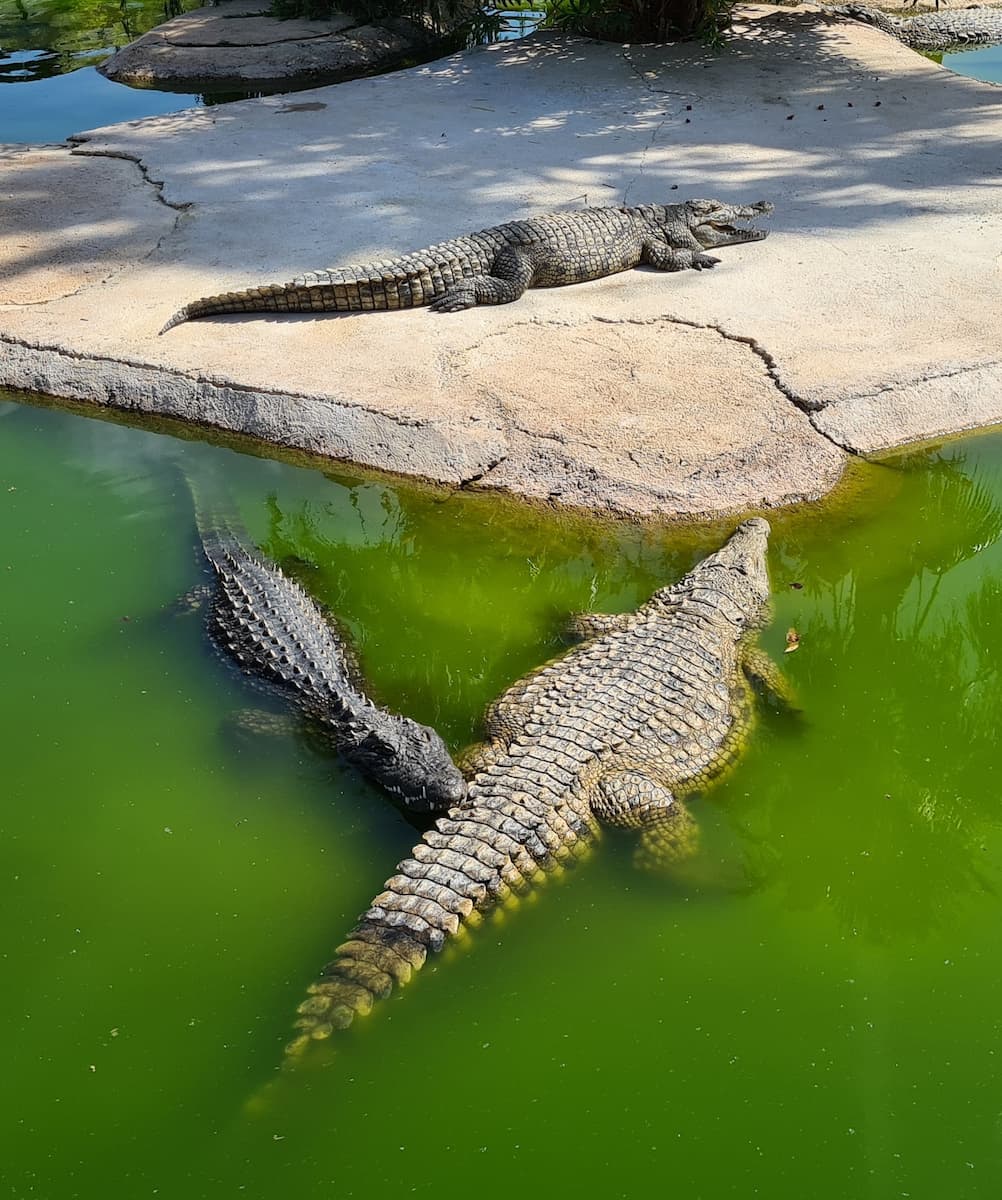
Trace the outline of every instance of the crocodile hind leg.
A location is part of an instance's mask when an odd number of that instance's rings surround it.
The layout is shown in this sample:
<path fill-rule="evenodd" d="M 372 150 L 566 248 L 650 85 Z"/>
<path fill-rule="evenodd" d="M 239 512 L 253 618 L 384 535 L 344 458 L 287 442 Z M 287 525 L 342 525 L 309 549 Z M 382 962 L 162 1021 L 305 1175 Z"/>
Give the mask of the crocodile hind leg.
<path fill-rule="evenodd" d="M 688 810 L 673 794 L 640 771 L 626 770 L 604 776 L 600 779 L 591 806 L 595 816 L 605 823 L 622 828 L 638 830 L 642 834 L 634 858 L 636 864 L 647 871 L 662 872 L 678 862 L 697 853 L 699 842 L 699 831 Z"/>
<path fill-rule="evenodd" d="M 263 738 L 292 737 L 296 734 L 299 726 L 296 720 L 291 716 L 258 709 L 241 709 L 233 712 L 224 717 L 221 723 L 224 734 L 238 744 L 251 745 Z"/>
<path fill-rule="evenodd" d="M 531 284 L 535 268 L 530 256 L 524 249 L 517 247 L 507 247 L 499 252 L 492 265 L 491 274 L 471 276 L 454 285 L 432 301 L 429 307 L 436 312 L 457 312 L 480 304 L 489 305 L 505 304 L 518 300 Z"/>
<path fill-rule="evenodd" d="M 664 874 L 681 861 L 695 856 L 699 852 L 700 836 L 699 827 L 684 804 L 676 801 L 674 811 L 647 825 L 642 832 L 634 856 L 634 864 L 642 870 L 657 874 Z"/>
<path fill-rule="evenodd" d="M 167 606 L 163 611 L 169 616 L 183 617 L 201 612 L 211 599 L 214 590 L 210 584 L 203 583 L 194 586 Z"/>

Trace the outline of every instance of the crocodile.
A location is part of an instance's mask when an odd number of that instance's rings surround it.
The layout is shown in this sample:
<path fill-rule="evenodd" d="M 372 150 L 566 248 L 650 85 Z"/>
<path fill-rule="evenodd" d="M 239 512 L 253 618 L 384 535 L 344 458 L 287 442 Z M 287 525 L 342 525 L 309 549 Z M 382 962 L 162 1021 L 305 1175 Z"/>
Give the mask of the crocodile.
<path fill-rule="evenodd" d="M 466 235 L 390 260 L 310 272 L 283 284 L 267 284 L 196 300 L 182 307 L 160 330 L 161 334 L 186 320 L 213 315 L 263 312 L 296 313 L 383 311 L 427 306 L 435 312 L 455 312 L 481 304 L 505 304 L 519 299 L 527 288 L 560 286 L 592 280 L 643 265 L 666 271 L 710 268 L 720 261 L 705 250 L 764 239 L 767 231 L 734 223 L 770 214 L 773 205 L 763 201 L 742 207 L 697 198 L 680 204 L 598 207 L 526 218 Z"/>
<path fill-rule="evenodd" d="M 889 15 L 877 9 L 861 4 L 824 6 L 821 11 L 827 15 L 845 17 L 875 26 L 916 50 L 941 51 L 969 46 L 1002 43 L 1002 7 L 978 6 L 927 13 L 904 19 Z"/>
<path fill-rule="evenodd" d="M 705 788 L 734 764 L 748 736 L 753 708 L 751 682 L 758 682 L 783 699 L 791 698 L 784 677 L 755 641 L 768 616 L 767 521 L 754 517 L 741 524 L 723 547 L 702 560 L 681 581 L 658 590 L 637 612 L 618 615 L 587 614 L 577 619 L 579 644 L 514 685 L 487 711 L 487 739 L 465 760 L 470 780 L 466 799 L 435 820 L 360 918 L 299 1008 L 298 1033 L 288 1050 L 293 1063 L 308 1045 L 348 1025 L 421 967 L 428 955 L 481 919 L 486 910 L 530 889 L 595 841 L 603 825 L 637 830 L 640 865 L 655 868 L 681 856 L 692 843 L 693 822 L 683 798 Z"/>
<path fill-rule="evenodd" d="M 248 674 L 281 690 L 343 757 L 414 811 L 437 811 L 464 798 L 467 784 L 439 735 L 429 727 L 381 708 L 365 693 L 344 638 L 303 588 L 249 544 L 238 520 L 212 494 L 207 482 L 190 479 L 201 546 L 214 575 L 209 612 L 209 632 L 214 642 Z"/>

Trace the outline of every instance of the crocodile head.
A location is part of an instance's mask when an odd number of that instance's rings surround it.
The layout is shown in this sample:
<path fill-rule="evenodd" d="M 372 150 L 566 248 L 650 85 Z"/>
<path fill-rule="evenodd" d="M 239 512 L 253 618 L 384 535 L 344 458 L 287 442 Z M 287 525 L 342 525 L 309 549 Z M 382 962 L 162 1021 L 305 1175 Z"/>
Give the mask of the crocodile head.
<path fill-rule="evenodd" d="M 767 563 L 767 550 L 770 525 L 764 518 L 750 518 L 741 524 L 722 547 L 702 560 L 678 583 L 657 593 L 661 601 L 673 606 L 684 603 L 687 597 L 698 597 L 701 593 L 712 598 L 716 609 L 741 631 L 759 628 L 767 618 L 770 590 Z"/>
<path fill-rule="evenodd" d="M 362 771 L 379 782 L 390 793 L 400 798 L 407 807 L 416 811 L 437 811 L 458 803 L 466 796 L 466 783 L 440 736 L 433 729 L 407 718 L 387 716 L 369 729 L 361 740 L 344 750 L 345 755 Z"/>
<path fill-rule="evenodd" d="M 693 199 L 683 205 L 690 231 L 705 249 L 760 240 L 768 236 L 768 231 L 751 226 L 736 226 L 735 221 L 751 221 L 757 216 L 768 216 L 773 210 L 773 204 L 763 201 L 744 206 L 732 206 L 713 200 Z"/>

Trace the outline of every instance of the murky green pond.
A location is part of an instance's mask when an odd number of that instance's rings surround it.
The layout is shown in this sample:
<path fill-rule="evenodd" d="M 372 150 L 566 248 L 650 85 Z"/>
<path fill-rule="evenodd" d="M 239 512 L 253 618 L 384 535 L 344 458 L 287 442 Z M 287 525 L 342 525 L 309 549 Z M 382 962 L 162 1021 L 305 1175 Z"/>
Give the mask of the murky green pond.
<path fill-rule="evenodd" d="M 0 634 L 5 781 L 0 820 L 3 981 L 2 1195 L 23 1198 L 224 1198 L 565 1195 L 945 1200 L 998 1197 L 1002 1183 L 999 1071 L 1002 793 L 996 737 L 1002 715 L 1002 435 L 986 435 L 861 471 L 851 501 L 776 519 L 772 559 L 778 611 L 765 643 L 778 654 L 792 625 L 803 640 L 783 662 L 800 690 L 803 716 L 765 715 L 740 770 L 697 804 L 705 852 L 672 884 L 636 874 L 628 838 L 606 837 L 590 861 L 435 965 L 345 1034 L 332 1060 L 287 1076 L 276 1072 L 304 986 L 416 836 L 407 819 L 348 770 L 295 737 L 248 747 L 227 733 L 227 716 L 257 698 L 208 648 L 200 621 L 166 611 L 200 577 L 191 509 L 176 463 L 184 455 L 221 472 L 235 493 L 252 535 L 348 621 L 380 698 L 438 726 L 456 749 L 474 736 L 483 706 L 510 681 L 554 652 L 562 618 L 572 609 L 629 609 L 718 541 L 720 531 L 617 527 L 546 517 L 485 498 L 444 496 L 288 465 L 45 408 L 0 404 Z M 277 1080 L 253 1115 L 245 1103 Z"/>

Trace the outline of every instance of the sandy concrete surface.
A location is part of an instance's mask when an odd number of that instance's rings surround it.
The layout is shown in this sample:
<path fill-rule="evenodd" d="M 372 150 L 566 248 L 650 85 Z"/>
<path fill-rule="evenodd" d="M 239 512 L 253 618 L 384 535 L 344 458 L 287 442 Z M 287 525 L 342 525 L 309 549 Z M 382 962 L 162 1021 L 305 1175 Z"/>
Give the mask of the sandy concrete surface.
<path fill-rule="evenodd" d="M 431 38 L 426 30 L 407 20 L 392 20 L 380 25 L 369 24 L 338 13 L 324 20 L 277 20 L 271 16 L 268 0 L 223 0 L 219 3 L 187 12 L 160 24 L 113 55 L 99 68 L 108 78 L 137 86 L 199 91 L 209 86 L 248 90 L 294 83 L 329 82 L 387 69 L 429 54 Z"/>
<path fill-rule="evenodd" d="M 63 154 L 67 172 L 142 172 L 147 201 L 128 212 L 133 261 L 122 267 L 123 229 L 105 234 L 114 269 L 103 276 L 89 259 L 76 287 L 27 304 L 25 277 L 52 248 L 51 226 L 71 237 L 88 214 L 50 212 L 22 229 L 0 229 L 0 383 L 191 419 L 373 466 L 628 513 L 702 514 L 818 496 L 838 480 L 847 450 L 865 452 L 1002 419 L 1002 154 L 1002 92 L 953 75 L 874 30 L 790 10 L 749 9 L 726 54 L 695 46 L 625 47 L 546 35 L 463 54 L 420 68 L 300 94 L 182 113 L 92 132 Z M 672 275 L 639 270 L 576 287 L 532 291 L 516 304 L 449 315 L 414 312 L 324 317 L 231 317 L 187 323 L 158 338 L 157 330 L 176 307 L 201 295 L 284 279 L 311 268 L 380 258 L 521 215 L 583 205 L 674 201 L 690 196 L 776 203 L 767 241 L 723 249 L 715 271 Z M 21 169 L 16 157 L 0 161 L 0 195 L 10 194 Z"/>

